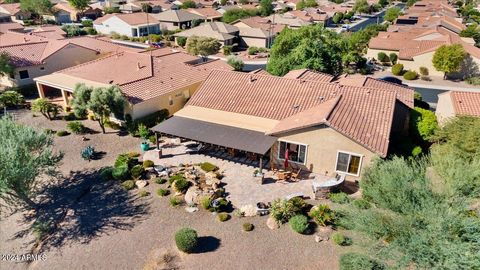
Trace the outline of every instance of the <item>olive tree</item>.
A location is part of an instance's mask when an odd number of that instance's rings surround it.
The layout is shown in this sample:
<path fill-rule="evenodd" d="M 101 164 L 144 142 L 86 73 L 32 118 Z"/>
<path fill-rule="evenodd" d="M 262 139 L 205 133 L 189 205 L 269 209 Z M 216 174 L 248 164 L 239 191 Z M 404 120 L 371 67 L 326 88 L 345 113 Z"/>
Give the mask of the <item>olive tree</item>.
<path fill-rule="evenodd" d="M 52 148 L 53 140 L 51 136 L 43 132 L 39 132 L 32 128 L 19 124 L 9 118 L 5 117 L 0 119 L 0 159 L 0 197 L 4 202 L 13 207 L 26 207 L 32 209 L 36 208 L 35 198 L 38 190 L 37 188 L 42 177 L 54 174 L 59 163 L 63 157 L 63 153 L 54 153 Z"/>
<path fill-rule="evenodd" d="M 466 56 L 466 53 L 461 44 L 454 44 L 449 46 L 447 45 L 443 45 L 436 50 L 433 57 L 432 62 L 434 67 L 439 71 L 444 72 L 444 80 L 448 73 L 455 72 L 459 71 L 462 63 Z"/>
<path fill-rule="evenodd" d="M 190 54 L 195 55 L 201 55 L 204 60 L 207 56 L 218 53 L 220 49 L 221 45 L 218 41 L 218 40 L 214 38 L 194 36 L 192 36 L 187 39 L 186 47 L 187 45 L 187 50 Z"/>
<path fill-rule="evenodd" d="M 124 111 L 124 108 L 127 102 L 118 86 L 113 86 L 106 88 L 95 88 L 87 87 L 83 84 L 77 84 L 74 91 L 74 97 L 72 101 L 72 105 L 75 115 L 79 117 L 84 117 L 90 110 L 94 115 L 103 133 L 105 133 L 105 121 L 113 114 L 117 117 L 121 118 Z"/>

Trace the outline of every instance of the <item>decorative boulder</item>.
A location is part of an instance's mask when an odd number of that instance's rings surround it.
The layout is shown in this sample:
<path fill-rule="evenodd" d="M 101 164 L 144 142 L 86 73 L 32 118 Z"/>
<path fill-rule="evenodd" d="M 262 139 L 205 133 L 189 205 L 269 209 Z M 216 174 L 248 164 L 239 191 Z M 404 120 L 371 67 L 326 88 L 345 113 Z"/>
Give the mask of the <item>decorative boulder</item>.
<path fill-rule="evenodd" d="M 211 186 L 215 185 L 219 185 L 220 184 L 220 180 L 217 177 L 216 173 L 212 172 L 209 172 L 205 174 L 205 176 L 206 184 Z"/>
<path fill-rule="evenodd" d="M 254 205 L 245 205 L 241 207 L 240 206 L 240 210 L 244 215 L 246 217 L 256 216 L 257 214 L 257 207 Z"/>
<path fill-rule="evenodd" d="M 274 218 L 270 217 L 267 220 L 266 224 L 269 229 L 274 230 L 279 228 L 280 227 L 279 224 Z"/>
<path fill-rule="evenodd" d="M 148 182 L 145 180 L 138 180 L 135 182 L 135 186 L 136 185 L 138 189 L 145 188 L 143 187 L 147 186 Z"/>
<path fill-rule="evenodd" d="M 185 175 L 184 173 L 186 179 L 193 180 L 195 180 L 197 177 L 194 173 L 189 171 L 185 171 Z"/>
<path fill-rule="evenodd" d="M 187 191 L 185 195 L 185 201 L 187 205 L 194 204 L 199 204 L 199 199 L 201 196 L 202 192 L 199 188 L 198 186 L 191 186 Z"/>

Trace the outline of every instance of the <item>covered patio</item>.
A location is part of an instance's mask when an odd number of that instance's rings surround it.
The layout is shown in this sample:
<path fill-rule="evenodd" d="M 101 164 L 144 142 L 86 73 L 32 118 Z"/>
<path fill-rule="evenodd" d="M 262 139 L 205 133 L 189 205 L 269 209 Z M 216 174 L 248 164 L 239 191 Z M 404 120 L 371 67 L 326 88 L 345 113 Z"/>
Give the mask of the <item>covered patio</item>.
<path fill-rule="evenodd" d="M 175 116 L 150 129 L 156 134 L 157 148 L 164 150 L 165 145 L 160 145 L 163 140 L 163 136 L 171 137 L 175 137 L 200 143 L 204 146 L 202 153 L 244 164 L 249 164 L 258 168 L 261 173 L 268 164 L 268 154 L 273 144 L 276 142 L 277 138 L 266 135 L 261 132 L 207 122 L 183 117 Z"/>

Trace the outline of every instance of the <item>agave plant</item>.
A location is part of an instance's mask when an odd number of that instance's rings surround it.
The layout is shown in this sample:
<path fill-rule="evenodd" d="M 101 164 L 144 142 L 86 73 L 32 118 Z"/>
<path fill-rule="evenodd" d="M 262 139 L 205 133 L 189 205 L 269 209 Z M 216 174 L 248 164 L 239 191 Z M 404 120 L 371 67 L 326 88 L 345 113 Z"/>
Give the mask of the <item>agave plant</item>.
<path fill-rule="evenodd" d="M 89 161 L 93 158 L 95 150 L 94 149 L 92 146 L 87 146 L 87 147 L 81 150 L 81 156 L 84 160 L 88 160 Z"/>

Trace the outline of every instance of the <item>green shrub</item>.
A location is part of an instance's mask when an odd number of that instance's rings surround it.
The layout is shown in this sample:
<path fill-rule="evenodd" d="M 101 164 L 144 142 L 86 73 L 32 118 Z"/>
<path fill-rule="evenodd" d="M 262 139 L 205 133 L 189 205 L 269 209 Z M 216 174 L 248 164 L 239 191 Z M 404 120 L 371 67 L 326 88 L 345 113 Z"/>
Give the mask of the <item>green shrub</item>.
<path fill-rule="evenodd" d="M 226 214 L 228 213 L 223 212 L 222 213 L 218 213 L 217 217 L 220 222 L 224 222 L 228 220 L 229 218 L 230 220 L 230 215 Z"/>
<path fill-rule="evenodd" d="M 51 135 L 51 134 L 55 134 L 57 132 L 55 130 L 49 129 L 48 128 L 44 130 L 45 133 Z"/>
<path fill-rule="evenodd" d="M 34 235 L 38 242 L 39 241 L 43 239 L 49 234 L 51 233 L 53 229 L 53 225 L 51 221 L 44 221 L 36 220 L 32 226 L 32 230 Z"/>
<path fill-rule="evenodd" d="M 150 193 L 147 191 L 143 190 L 139 192 L 139 196 L 142 197 L 147 197 Z"/>
<path fill-rule="evenodd" d="M 422 66 L 422 67 L 419 68 L 420 74 L 424 76 L 428 76 L 429 75 L 429 71 L 428 68 Z"/>
<path fill-rule="evenodd" d="M 393 53 L 390 53 L 389 56 L 391 62 L 394 66 L 397 62 L 398 58 L 397 54 Z"/>
<path fill-rule="evenodd" d="M 350 200 L 350 199 L 346 193 L 342 192 L 337 192 L 339 193 L 329 193 L 329 198 L 332 202 L 340 204 L 345 204 L 351 201 Z"/>
<path fill-rule="evenodd" d="M 113 178 L 113 172 L 114 168 L 112 167 L 105 167 L 100 171 L 100 175 L 103 180 L 112 180 Z"/>
<path fill-rule="evenodd" d="M 435 113 L 427 109 L 416 107 L 410 111 L 410 132 L 411 136 L 418 140 L 421 143 L 427 142 L 439 127 L 437 121 Z"/>
<path fill-rule="evenodd" d="M 129 156 L 129 154 L 121 154 L 119 155 L 118 155 L 114 164 L 114 167 L 125 166 L 129 169 L 136 165 L 137 161 L 137 160 Z"/>
<path fill-rule="evenodd" d="M 412 150 L 412 154 L 411 152 L 412 157 L 415 157 L 420 155 L 420 153 L 421 155 L 423 151 L 421 147 L 419 146 L 415 146 Z"/>
<path fill-rule="evenodd" d="M 254 229 L 254 225 L 250 223 L 244 223 L 243 226 L 243 230 L 249 232 L 247 231 L 252 231 Z"/>
<path fill-rule="evenodd" d="M 188 189 L 190 186 L 190 182 L 184 178 L 180 178 L 182 179 L 175 180 L 173 183 L 173 188 L 178 192 L 185 193 Z"/>
<path fill-rule="evenodd" d="M 201 169 L 205 171 L 205 172 L 209 172 L 218 170 L 218 167 L 213 164 L 212 164 L 208 162 L 205 162 L 200 165 Z"/>
<path fill-rule="evenodd" d="M 341 255 L 340 260 L 340 270 L 380 270 L 385 269 L 384 265 L 381 264 L 371 259 L 367 256 L 362 254 L 356 253 L 346 253 Z"/>
<path fill-rule="evenodd" d="M 417 72 L 410 70 L 406 72 L 405 72 L 403 76 L 404 79 L 409 80 L 415 80 L 419 77 L 418 76 Z"/>
<path fill-rule="evenodd" d="M 223 54 L 226 56 L 230 55 L 232 52 L 233 48 L 234 47 L 230 45 L 226 45 L 224 46 L 223 47 Z"/>
<path fill-rule="evenodd" d="M 361 209 L 369 209 L 371 206 L 369 202 L 363 199 L 356 199 L 358 200 L 354 200 L 352 203 L 356 208 Z"/>
<path fill-rule="evenodd" d="M 130 172 L 132 176 L 134 179 L 138 179 L 143 175 L 144 171 L 144 169 L 142 165 L 137 165 L 133 166 Z"/>
<path fill-rule="evenodd" d="M 97 31 L 92 27 L 88 27 L 86 28 L 85 29 L 85 30 L 88 35 L 97 35 Z"/>
<path fill-rule="evenodd" d="M 167 182 L 167 180 L 163 178 L 158 177 L 158 178 L 155 179 L 155 183 L 159 184 L 163 184 Z"/>
<path fill-rule="evenodd" d="M 146 168 L 154 167 L 154 162 L 151 160 L 147 160 L 143 161 L 143 166 L 146 170 Z"/>
<path fill-rule="evenodd" d="M 347 237 L 342 234 L 338 232 L 336 232 L 332 234 L 332 240 L 333 240 L 335 244 L 342 246 L 348 246 L 352 244 L 354 242 L 350 239 L 352 238 Z"/>
<path fill-rule="evenodd" d="M 139 124 L 141 124 L 145 125 L 148 129 L 158 124 L 164 120 L 169 116 L 169 113 L 167 109 L 163 109 L 161 110 L 153 113 L 144 117 L 135 120 L 133 124 L 134 124 L 136 129 Z"/>
<path fill-rule="evenodd" d="M 175 235 L 175 241 L 176 245 L 179 250 L 184 252 L 189 253 L 193 252 L 197 247 L 198 243 L 198 236 L 196 231 L 190 228 L 183 228 L 179 230 L 178 230 Z"/>
<path fill-rule="evenodd" d="M 296 215 L 292 217 L 291 217 L 289 221 L 289 226 L 290 224 L 291 229 L 298 233 L 302 234 L 306 232 L 307 231 L 309 226 L 308 219 L 306 216 L 302 215 Z"/>
<path fill-rule="evenodd" d="M 379 52 L 377 56 L 378 56 L 378 60 L 383 63 L 390 62 L 390 60 L 388 56 L 383 52 Z"/>
<path fill-rule="evenodd" d="M 72 133 L 77 134 L 81 134 L 85 133 L 85 129 L 86 130 L 84 126 L 81 122 L 77 121 L 72 121 L 67 124 L 67 127 Z"/>
<path fill-rule="evenodd" d="M 334 220 L 335 215 L 333 210 L 331 210 L 329 206 L 325 204 L 321 204 L 316 206 L 315 206 L 310 210 L 309 215 L 318 225 L 325 226 L 333 222 Z"/>
<path fill-rule="evenodd" d="M 284 223 L 286 222 L 293 216 L 298 212 L 290 202 L 284 199 L 277 199 L 272 202 L 270 212 L 271 217 L 275 219 L 276 221 Z"/>
<path fill-rule="evenodd" d="M 185 178 L 182 174 L 178 173 L 180 174 L 176 174 L 169 177 L 168 181 L 171 186 L 176 180 L 185 179 Z"/>
<path fill-rule="evenodd" d="M 243 60 L 239 58 L 232 55 L 227 58 L 227 63 L 236 71 L 242 71 L 244 66 L 244 64 Z"/>
<path fill-rule="evenodd" d="M 113 169 L 112 173 L 112 177 L 116 180 L 123 181 L 121 180 L 126 180 L 129 176 L 129 171 L 127 166 L 126 165 L 122 165 L 120 166 L 115 166 Z"/>
<path fill-rule="evenodd" d="M 141 154 L 138 152 L 136 152 L 132 151 L 134 152 L 129 152 L 127 155 L 131 158 L 138 158 Z"/>
<path fill-rule="evenodd" d="M 473 76 L 475 77 L 470 77 L 466 79 L 466 81 L 468 84 L 475 85 L 480 85 L 480 76 Z"/>
<path fill-rule="evenodd" d="M 212 206 L 212 201 L 211 197 L 207 196 L 204 197 L 200 199 L 200 204 L 202 208 L 206 210 L 210 210 L 212 208 L 211 204 Z"/>
<path fill-rule="evenodd" d="M 258 53 L 266 52 L 269 51 L 265 48 L 257 47 L 249 47 L 248 50 L 248 54 L 250 55 L 254 55 Z"/>
<path fill-rule="evenodd" d="M 178 197 L 174 196 L 170 198 L 169 203 L 171 207 L 176 207 L 182 204 L 182 199 Z"/>
<path fill-rule="evenodd" d="M 402 75 L 403 73 L 404 66 L 401 64 L 395 64 L 394 66 L 393 64 L 391 71 L 393 75 L 397 75 L 398 76 Z"/>
<path fill-rule="evenodd" d="M 61 131 L 57 131 L 56 135 L 59 137 L 61 137 L 69 135 L 70 133 L 64 130 L 59 130 Z"/>
<path fill-rule="evenodd" d="M 135 188 L 135 182 L 132 180 L 128 180 L 123 182 L 122 181 L 121 186 L 126 190 L 130 190 L 134 188 Z"/>
<path fill-rule="evenodd" d="M 296 213 L 300 213 L 305 212 L 305 211 L 308 206 L 308 204 L 300 197 L 292 197 L 288 202 L 291 206 L 292 210 Z"/>
<path fill-rule="evenodd" d="M 157 190 L 157 195 L 162 196 L 160 197 L 168 196 L 170 193 L 171 192 L 167 189 L 163 189 L 161 188 Z"/>
<path fill-rule="evenodd" d="M 178 36 L 177 38 L 176 36 L 176 40 L 177 44 L 181 47 L 184 47 L 186 44 L 187 39 L 186 37 Z"/>
<path fill-rule="evenodd" d="M 228 209 L 230 202 L 224 198 L 217 198 L 216 201 L 218 205 L 216 206 L 214 210 L 218 212 L 225 211 Z"/>

